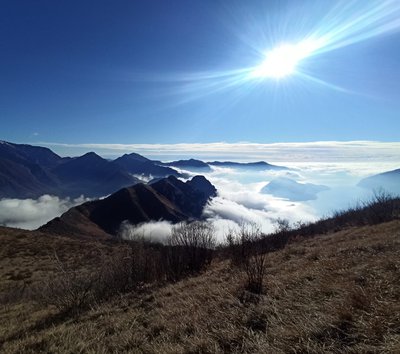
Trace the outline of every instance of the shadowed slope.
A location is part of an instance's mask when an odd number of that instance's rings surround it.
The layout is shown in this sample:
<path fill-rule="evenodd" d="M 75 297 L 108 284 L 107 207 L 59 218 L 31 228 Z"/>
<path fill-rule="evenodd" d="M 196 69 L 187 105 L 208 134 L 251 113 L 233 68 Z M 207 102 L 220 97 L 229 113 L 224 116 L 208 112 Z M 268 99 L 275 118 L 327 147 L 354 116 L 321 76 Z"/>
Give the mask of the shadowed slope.
<path fill-rule="evenodd" d="M 116 235 L 122 222 L 126 220 L 133 224 L 137 224 L 153 220 L 165 220 L 175 223 L 186 220 L 200 218 L 203 209 L 209 198 L 215 196 L 216 192 L 215 188 L 204 178 L 202 187 L 197 186 L 198 176 L 185 183 L 172 176 L 162 179 L 151 185 L 139 184 L 121 190 L 104 199 L 88 202 L 70 209 L 60 217 L 52 220 L 39 229 L 57 234 L 68 234 L 89 235 L 103 237 L 107 235 Z M 208 189 L 204 187 L 208 184 Z"/>

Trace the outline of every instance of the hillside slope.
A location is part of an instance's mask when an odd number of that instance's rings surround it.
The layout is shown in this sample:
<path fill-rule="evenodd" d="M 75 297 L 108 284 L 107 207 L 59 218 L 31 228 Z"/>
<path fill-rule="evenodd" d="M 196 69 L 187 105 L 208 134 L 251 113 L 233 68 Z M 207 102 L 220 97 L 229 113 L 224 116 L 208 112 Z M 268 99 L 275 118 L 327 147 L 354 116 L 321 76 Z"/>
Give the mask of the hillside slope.
<path fill-rule="evenodd" d="M 159 288 L 151 288 L 141 293 L 130 293 L 113 298 L 71 318 L 52 307 L 37 304 L 25 297 L 16 302 L 10 301 L 0 309 L 0 350 L 6 353 L 32 353 L 40 351 L 58 353 L 76 352 L 187 353 L 323 353 L 400 353 L 400 246 L 400 220 L 378 225 L 350 228 L 338 232 L 290 243 L 285 249 L 267 254 L 266 291 L 261 297 L 243 291 L 243 275 L 231 267 L 228 261 L 215 261 L 210 269 L 201 275 Z M 87 241 L 81 241 L 38 233 L 0 228 L 0 238 L 3 246 L 0 250 L 0 275 L 2 292 L 16 284 L 34 284 L 48 272 L 57 272 L 50 255 L 57 249 L 61 259 L 84 271 L 96 266 L 100 256 L 111 255 L 120 245 Z"/>

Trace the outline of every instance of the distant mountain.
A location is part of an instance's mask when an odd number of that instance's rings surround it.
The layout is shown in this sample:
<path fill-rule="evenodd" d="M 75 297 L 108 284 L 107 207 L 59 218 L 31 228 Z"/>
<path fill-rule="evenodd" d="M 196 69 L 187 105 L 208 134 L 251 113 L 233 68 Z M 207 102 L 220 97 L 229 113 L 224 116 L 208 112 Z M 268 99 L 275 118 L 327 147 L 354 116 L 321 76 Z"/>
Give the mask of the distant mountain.
<path fill-rule="evenodd" d="M 273 180 L 266 185 L 262 188 L 261 193 L 273 195 L 280 198 L 284 198 L 293 201 L 302 201 L 313 200 L 317 198 L 317 194 L 321 192 L 329 189 L 327 186 L 311 184 L 312 183 L 300 183 L 294 180 L 285 177 L 281 177 Z"/>
<path fill-rule="evenodd" d="M 246 163 L 233 162 L 229 161 L 225 161 L 221 162 L 217 161 L 212 161 L 214 162 L 207 162 L 208 165 L 216 166 L 221 167 L 227 167 L 245 169 L 272 170 L 270 169 L 279 170 L 287 170 L 288 168 L 283 166 L 273 165 L 263 161 Z"/>
<path fill-rule="evenodd" d="M 390 193 L 396 194 L 400 194 L 400 168 L 395 170 L 389 171 L 368 177 L 361 180 L 358 184 L 358 186 L 369 189 L 373 190 L 377 190 L 382 189 Z"/>
<path fill-rule="evenodd" d="M 108 195 L 122 188 L 139 183 L 141 178 L 147 180 L 151 178 L 155 180 L 169 176 L 184 177 L 189 177 L 188 174 L 178 172 L 174 167 L 199 173 L 211 172 L 211 166 L 221 166 L 244 169 L 265 170 L 280 170 L 288 168 L 272 165 L 262 161 L 252 163 L 222 162 L 215 161 L 208 163 L 196 159 L 182 160 L 165 163 L 158 161 L 153 161 L 136 153 L 126 154 L 114 160 L 107 160 L 92 152 L 87 153 L 78 157 L 61 157 L 53 152 L 48 148 L 23 144 L 16 144 L 0 140 L 0 198 L 36 198 L 44 194 L 50 194 L 62 197 L 78 197 L 82 195 L 92 198 Z"/>
<path fill-rule="evenodd" d="M 191 171 L 200 172 L 210 172 L 211 170 L 210 166 L 206 163 L 200 160 L 193 159 L 190 159 L 186 160 L 182 160 L 174 161 L 166 163 L 160 163 L 164 166 L 170 166 L 179 168 Z"/>
<path fill-rule="evenodd" d="M 54 189 L 53 183 L 49 185 L 38 176 L 31 166 L 0 158 L 0 197 L 27 198 L 35 198 L 39 195 L 42 195 Z"/>
<path fill-rule="evenodd" d="M 0 141 L 0 158 L 10 160 L 16 162 L 28 162 L 32 164 L 37 164 L 47 168 L 56 166 L 62 159 L 61 157 L 53 152 L 49 149 L 44 147 L 27 145 L 28 144 L 16 144 L 4 141 Z"/>
<path fill-rule="evenodd" d="M 162 179 L 150 185 L 140 183 L 130 187 L 122 189 L 102 200 L 91 201 L 70 209 L 60 217 L 52 220 L 40 228 L 40 230 L 57 234 L 78 235 L 105 237 L 117 234 L 122 222 L 126 220 L 133 224 L 137 224 L 153 220 L 167 220 L 174 223 L 187 220 L 200 218 L 204 207 L 209 199 L 216 195 L 216 188 L 202 176 L 194 177 L 191 181 L 183 182 L 173 176 Z"/>
<path fill-rule="evenodd" d="M 14 144 L 0 140 L 0 197 L 29 198 L 33 198 L 46 193 L 54 193 L 57 189 L 58 182 L 56 176 L 50 173 L 50 169 L 62 161 L 62 158 L 51 151 L 50 149 L 20 144 Z"/>
<path fill-rule="evenodd" d="M 155 177 L 165 177 L 171 175 L 180 176 L 177 171 L 169 167 L 161 166 L 142 156 L 134 153 L 123 156 L 113 161 L 106 160 L 92 152 L 73 158 L 68 157 L 62 158 L 47 148 L 22 144 L 17 144 L 0 141 L 0 198 L 36 198 L 44 194 L 52 194 L 64 197 L 76 197 L 83 195 L 90 197 L 101 197 L 112 193 L 121 188 L 133 185 L 141 181 L 135 175 L 139 175 Z"/>
<path fill-rule="evenodd" d="M 135 153 L 125 154 L 113 161 L 113 163 L 129 173 L 137 175 L 144 175 L 156 177 L 165 177 L 171 175 L 177 176 L 181 175 L 177 171 L 173 169 L 168 167 L 162 166 L 156 162 L 148 159 L 140 155 Z"/>
<path fill-rule="evenodd" d="M 61 193 L 70 196 L 75 197 L 84 194 L 93 197 L 104 196 L 114 192 L 122 187 L 126 187 L 140 182 L 140 180 L 117 166 L 111 162 L 104 159 L 93 152 L 89 152 L 79 157 L 71 159 L 59 165 L 52 169 L 52 173 L 57 176 L 62 184 Z"/>

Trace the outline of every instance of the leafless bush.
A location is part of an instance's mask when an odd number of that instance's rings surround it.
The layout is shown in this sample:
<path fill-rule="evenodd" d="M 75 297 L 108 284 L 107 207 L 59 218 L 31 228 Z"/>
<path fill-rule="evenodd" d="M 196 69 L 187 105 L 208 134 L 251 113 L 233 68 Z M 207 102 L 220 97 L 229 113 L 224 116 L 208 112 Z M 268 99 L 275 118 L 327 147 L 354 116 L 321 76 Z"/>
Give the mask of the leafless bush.
<path fill-rule="evenodd" d="M 290 223 L 288 219 L 281 218 L 277 218 L 275 221 L 275 233 L 281 233 L 290 231 L 292 229 L 290 225 Z"/>
<path fill-rule="evenodd" d="M 260 294 L 263 292 L 263 288 L 264 278 L 266 270 L 266 253 L 257 253 L 248 259 L 245 265 L 245 270 L 247 279 L 245 289 L 256 294 Z"/>
<path fill-rule="evenodd" d="M 168 277 L 176 280 L 187 274 L 199 272 L 211 263 L 216 241 L 214 229 L 211 224 L 200 222 L 193 222 L 188 224 L 179 224 L 173 228 L 172 233 L 168 240 L 168 245 L 166 255 L 166 265 L 168 272 Z"/>
<path fill-rule="evenodd" d="M 393 220 L 399 216 L 400 204 L 400 199 L 395 197 L 381 189 L 382 190 L 375 190 L 373 196 L 368 200 L 359 202 L 354 206 L 347 208 L 349 209 L 334 212 L 331 218 L 320 221 L 316 223 L 324 226 L 325 229 L 330 230 L 334 230 L 339 229 L 345 226 L 351 226 L 372 225 Z"/>
<path fill-rule="evenodd" d="M 52 305 L 65 312 L 77 312 L 97 302 L 102 301 L 116 294 L 131 291 L 137 291 L 147 284 L 162 283 L 166 280 L 177 280 L 189 274 L 200 272 L 211 262 L 216 241 L 212 226 L 206 223 L 194 222 L 190 224 L 181 224 L 176 226 L 166 246 L 151 243 L 142 238 L 135 237 L 133 241 L 120 240 L 121 244 L 116 248 L 116 252 L 111 257 L 103 254 L 99 256 L 101 260 L 94 269 L 73 269 L 60 260 L 55 252 L 54 261 L 58 271 L 34 289 L 35 299 L 47 305 Z"/>
<path fill-rule="evenodd" d="M 378 190 L 375 190 L 372 198 L 368 201 L 363 203 L 363 205 L 366 210 L 365 216 L 368 224 L 375 224 L 380 223 L 391 220 L 395 217 L 396 203 L 396 199 L 391 195 L 382 189 Z"/>
<path fill-rule="evenodd" d="M 151 283 L 156 281 L 163 280 L 165 272 L 162 269 L 161 254 L 160 252 L 139 242 L 131 242 L 119 247 L 117 252 L 111 258 L 101 254 L 101 260 L 94 270 L 75 269 L 60 260 L 56 252 L 54 255 L 54 261 L 56 265 L 56 270 L 55 274 L 44 281 L 33 289 L 34 299 L 46 305 L 52 305 L 64 312 L 78 312 L 92 305 L 97 302 L 102 301 L 116 294 L 139 289 L 145 284 Z"/>
<path fill-rule="evenodd" d="M 263 282 L 265 274 L 266 255 L 262 247 L 262 238 L 260 226 L 254 223 L 242 223 L 238 231 L 231 230 L 226 237 L 227 244 L 230 251 L 230 255 L 232 264 L 245 272 L 246 276 L 246 290 L 259 294 L 263 291 Z"/>
<path fill-rule="evenodd" d="M 55 275 L 47 279 L 34 289 L 34 296 L 38 301 L 47 305 L 53 305 L 61 311 L 66 312 L 77 312 L 91 303 L 94 299 L 94 284 L 99 281 L 96 274 L 83 273 L 81 271 L 69 269 L 58 257 L 56 252 L 53 257 L 57 267 L 57 271 Z"/>
<path fill-rule="evenodd" d="M 240 230 L 230 230 L 226 236 L 226 241 L 229 251 L 230 258 L 233 265 L 239 267 L 243 267 L 248 261 L 250 257 L 254 254 L 254 250 L 256 246 L 255 242 L 260 240 L 261 231 L 260 226 L 255 223 L 241 223 L 239 229 Z"/>

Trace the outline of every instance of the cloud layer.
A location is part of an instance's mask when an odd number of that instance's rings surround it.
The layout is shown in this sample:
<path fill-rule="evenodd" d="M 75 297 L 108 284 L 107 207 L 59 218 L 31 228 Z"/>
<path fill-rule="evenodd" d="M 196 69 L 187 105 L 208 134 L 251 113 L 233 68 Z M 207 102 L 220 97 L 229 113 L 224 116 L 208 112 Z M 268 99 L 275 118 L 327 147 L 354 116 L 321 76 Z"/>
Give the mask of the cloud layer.
<path fill-rule="evenodd" d="M 293 223 L 300 221 L 312 221 L 330 214 L 333 210 L 343 209 L 355 204 L 359 200 L 366 200 L 372 192 L 356 186 L 360 179 L 368 175 L 388 170 L 392 167 L 399 167 L 394 163 L 390 162 L 380 163 L 301 163 L 297 162 L 286 165 L 292 169 L 278 171 L 272 170 L 260 171 L 236 169 L 223 167 L 213 167 L 211 172 L 204 173 L 205 177 L 218 188 L 218 196 L 208 203 L 204 211 L 204 218 L 214 225 L 218 238 L 221 242 L 229 230 L 237 228 L 243 222 L 252 222 L 258 224 L 265 233 L 275 231 L 276 219 L 286 219 Z M 0 224 L 27 229 L 33 229 L 60 215 L 69 208 L 85 201 L 83 197 L 74 200 L 45 195 L 36 200 L 30 199 L 0 199 Z M 270 194 L 263 194 L 262 189 L 271 181 L 281 178 L 289 178 L 303 185 L 309 183 L 326 185 L 330 189 L 318 193 L 316 200 L 300 201 L 295 201 L 277 197 Z M 170 234 L 173 226 L 165 221 L 156 221 L 135 226 L 127 225 L 123 237 L 128 238 L 139 235 L 157 241 L 163 242 Z M 184 171 L 190 176 L 195 174 L 189 171 Z"/>
<path fill-rule="evenodd" d="M 90 149 L 102 155 L 119 156 L 125 153 L 136 152 L 152 158 L 166 160 L 187 157 L 193 157 L 205 159 L 226 159 L 242 161 L 259 160 L 293 162 L 334 162 L 375 161 L 400 162 L 400 142 L 354 141 L 322 141 L 320 142 L 308 142 L 274 143 L 266 144 L 242 142 L 234 143 L 219 142 L 211 143 L 150 144 L 104 144 L 100 143 L 94 144 L 87 143 L 77 144 L 69 144 L 42 142 L 39 144 L 49 146 L 62 155 L 70 154 L 75 155 L 83 153 Z"/>
<path fill-rule="evenodd" d="M 27 229 L 31 230 L 39 227 L 55 217 L 59 216 L 70 208 L 89 200 L 82 197 L 72 200 L 68 198 L 62 199 L 56 196 L 44 195 L 36 199 L 0 199 L 0 225 L 19 228 Z"/>

